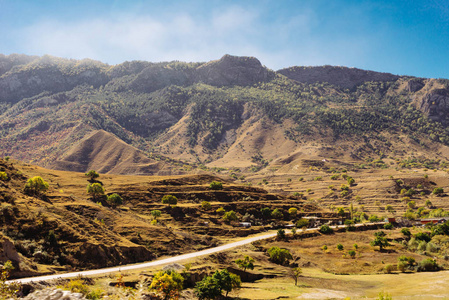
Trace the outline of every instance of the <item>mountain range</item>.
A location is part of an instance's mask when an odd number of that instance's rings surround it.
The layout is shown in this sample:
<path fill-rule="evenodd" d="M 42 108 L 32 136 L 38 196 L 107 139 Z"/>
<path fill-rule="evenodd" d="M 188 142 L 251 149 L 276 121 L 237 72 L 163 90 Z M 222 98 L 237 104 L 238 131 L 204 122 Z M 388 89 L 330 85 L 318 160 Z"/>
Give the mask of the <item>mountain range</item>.
<path fill-rule="evenodd" d="M 93 169 L 103 173 L 128 174 L 185 174 L 205 170 L 238 169 L 244 172 L 275 171 L 293 173 L 302 167 L 308 167 L 311 161 L 332 161 L 337 165 L 350 165 L 358 167 L 398 167 L 406 161 L 439 163 L 449 160 L 449 80 L 420 78 L 335 66 L 303 67 L 298 66 L 274 71 L 264 67 L 257 58 L 225 55 L 217 61 L 190 63 L 176 61 L 155 63 L 140 61 L 132 61 L 112 66 L 98 61 L 66 59 L 48 56 L 41 57 L 13 54 L 0 56 L 0 154 L 48 168 L 82 172 Z"/>

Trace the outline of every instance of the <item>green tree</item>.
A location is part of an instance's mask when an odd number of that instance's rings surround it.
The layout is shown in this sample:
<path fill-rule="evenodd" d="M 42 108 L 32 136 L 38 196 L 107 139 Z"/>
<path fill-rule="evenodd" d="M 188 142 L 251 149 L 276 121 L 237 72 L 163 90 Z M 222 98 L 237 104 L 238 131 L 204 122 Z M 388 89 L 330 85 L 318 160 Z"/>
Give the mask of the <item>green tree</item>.
<path fill-rule="evenodd" d="M 237 221 L 238 218 L 236 213 L 235 212 L 231 210 L 232 211 L 225 212 L 223 218 L 222 217 L 223 221 L 224 221 L 228 223 L 232 221 Z"/>
<path fill-rule="evenodd" d="M 91 195 L 94 200 L 96 200 L 103 196 L 105 192 L 104 188 L 103 187 L 100 183 L 95 183 L 91 184 L 88 184 L 87 187 L 87 193 Z"/>
<path fill-rule="evenodd" d="M 209 187 L 211 188 L 209 189 L 216 190 L 222 190 L 223 188 L 223 186 L 221 182 L 214 181 L 212 182 L 211 182 Z"/>
<path fill-rule="evenodd" d="M 121 196 L 115 193 L 113 194 L 112 194 L 107 197 L 107 201 L 111 206 L 115 207 L 123 204 L 123 200 Z"/>
<path fill-rule="evenodd" d="M 340 252 L 341 251 L 345 248 L 344 247 L 340 242 L 338 245 L 337 243 L 337 248 Z"/>
<path fill-rule="evenodd" d="M 298 209 L 294 207 L 293 207 L 288 210 L 289 214 L 293 219 L 296 218 L 298 210 Z"/>
<path fill-rule="evenodd" d="M 269 253 L 270 259 L 271 261 L 277 264 L 283 265 L 284 263 L 288 263 L 289 260 L 292 259 L 292 256 L 289 250 L 280 248 L 275 246 L 274 246 L 267 250 L 268 255 Z"/>
<path fill-rule="evenodd" d="M 434 188 L 434 189 L 432 193 L 436 195 L 442 195 L 444 192 L 443 188 L 439 187 L 438 187 Z"/>
<path fill-rule="evenodd" d="M 371 246 L 379 246 L 379 250 L 382 251 L 384 247 L 386 247 L 390 245 L 388 242 L 387 238 L 385 236 L 387 235 L 382 231 L 381 231 L 374 233 L 375 237 L 376 238 L 372 241 L 370 243 Z"/>
<path fill-rule="evenodd" d="M 49 186 L 49 184 L 43 180 L 40 176 L 37 176 L 30 178 L 25 185 L 24 190 L 28 195 L 32 195 L 36 196 L 42 194 L 43 194 L 48 190 Z"/>
<path fill-rule="evenodd" d="M 245 255 L 243 259 L 237 259 L 235 262 L 239 267 L 245 271 L 248 269 L 253 270 L 254 268 L 254 259 L 249 256 Z"/>
<path fill-rule="evenodd" d="M 220 271 L 217 270 L 212 276 L 208 276 L 204 277 L 201 281 L 197 282 L 195 288 L 195 293 L 199 299 L 215 299 L 221 296 L 224 290 L 227 296 L 232 289 L 240 287 L 241 282 L 240 277 L 234 274 L 229 273 L 226 269 L 224 269 Z"/>
<path fill-rule="evenodd" d="M 296 226 L 297 228 L 301 228 L 308 227 L 309 225 L 309 219 L 302 218 L 300 219 L 296 222 Z"/>
<path fill-rule="evenodd" d="M 172 271 L 162 271 L 157 273 L 154 277 L 150 286 L 150 289 L 155 290 L 166 300 L 169 299 L 179 299 L 179 293 L 183 288 L 183 284 L 184 278 L 180 274 L 175 271 L 171 270 Z"/>
<path fill-rule="evenodd" d="M 354 250 L 349 250 L 348 253 L 350 257 L 354 259 L 356 255 L 356 251 Z"/>
<path fill-rule="evenodd" d="M 263 208 L 261 210 L 262 217 L 265 219 L 269 219 L 271 216 L 271 209 L 267 207 Z"/>
<path fill-rule="evenodd" d="M 320 228 L 320 230 L 319 231 L 324 234 L 331 234 L 333 233 L 333 229 L 328 226 L 327 224 L 323 224 Z"/>
<path fill-rule="evenodd" d="M 290 277 L 292 277 L 295 281 L 295 286 L 297 286 L 297 282 L 299 277 L 300 277 L 302 273 L 302 269 L 299 267 L 295 267 L 297 268 L 292 268 L 290 271 Z"/>
<path fill-rule="evenodd" d="M 85 176 L 89 178 L 91 180 L 93 180 L 99 177 L 100 176 L 99 173 L 98 174 L 95 170 L 92 170 L 88 171 L 86 174 L 85 172 Z"/>
<path fill-rule="evenodd" d="M 8 176 L 7 173 L 2 171 L 1 173 L 0 171 L 0 180 L 4 181 L 8 180 Z"/>
<path fill-rule="evenodd" d="M 286 238 L 285 230 L 281 228 L 281 230 L 280 228 L 277 232 L 277 240 L 285 240 Z"/>
<path fill-rule="evenodd" d="M 164 195 L 162 198 L 162 203 L 165 204 L 172 205 L 176 205 L 178 201 L 177 197 L 172 195 Z"/>
<path fill-rule="evenodd" d="M 161 211 L 159 210 L 153 210 L 150 212 L 152 216 L 154 219 L 154 220 L 158 220 L 156 219 L 161 216 Z"/>
<path fill-rule="evenodd" d="M 21 285 L 15 282 L 11 283 L 6 283 L 9 277 L 11 272 L 14 268 L 12 262 L 8 260 L 4 263 L 2 267 L 0 267 L 0 299 L 16 299 L 16 293 L 21 289 Z"/>
<path fill-rule="evenodd" d="M 353 186 L 355 183 L 355 182 L 354 178 L 348 176 L 347 178 L 347 182 L 349 186 Z"/>
<path fill-rule="evenodd" d="M 209 210 L 211 209 L 211 205 L 210 202 L 206 201 L 202 201 L 201 204 L 201 208 L 205 210 Z"/>
<path fill-rule="evenodd" d="M 401 231 L 402 234 L 408 238 L 412 237 L 411 236 L 411 233 L 409 229 L 407 228 L 402 228 Z"/>
<path fill-rule="evenodd" d="M 276 219 L 281 219 L 283 218 L 283 214 L 282 211 L 277 208 L 275 209 L 271 212 L 271 216 Z"/>

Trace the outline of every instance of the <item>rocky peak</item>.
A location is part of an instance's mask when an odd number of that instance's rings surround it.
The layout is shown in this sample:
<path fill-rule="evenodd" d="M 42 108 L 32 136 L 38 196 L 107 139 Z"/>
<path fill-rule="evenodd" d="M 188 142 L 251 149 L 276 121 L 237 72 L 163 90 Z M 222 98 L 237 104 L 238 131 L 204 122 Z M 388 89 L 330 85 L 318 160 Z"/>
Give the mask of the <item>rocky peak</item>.
<path fill-rule="evenodd" d="M 197 68 L 196 73 L 196 81 L 201 82 L 215 86 L 225 86 L 240 85 L 245 86 L 270 80 L 274 77 L 274 73 L 263 66 L 258 59 L 251 57 L 224 55 L 221 59 L 204 64 Z"/>
<path fill-rule="evenodd" d="M 395 81 L 400 77 L 389 73 L 383 73 L 358 69 L 356 68 L 351 68 L 336 66 L 330 66 L 309 67 L 299 67 L 301 66 L 287 68 L 279 70 L 277 72 L 289 78 L 299 82 L 308 83 L 325 83 L 325 82 L 345 88 L 351 89 L 360 84 L 367 81 Z"/>

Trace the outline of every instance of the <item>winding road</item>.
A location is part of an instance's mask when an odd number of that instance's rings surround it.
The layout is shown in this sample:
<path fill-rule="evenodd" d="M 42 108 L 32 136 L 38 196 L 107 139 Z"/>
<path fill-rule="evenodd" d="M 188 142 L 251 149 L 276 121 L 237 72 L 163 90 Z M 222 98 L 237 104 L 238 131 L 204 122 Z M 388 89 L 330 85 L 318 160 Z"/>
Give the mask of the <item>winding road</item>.
<path fill-rule="evenodd" d="M 251 237 L 245 239 L 220 246 L 191 253 L 176 256 L 144 263 L 100 269 L 85 271 L 67 273 L 34 277 L 24 278 L 7 281 L 6 283 L 16 282 L 21 283 L 26 283 L 52 280 L 64 278 L 65 279 L 69 278 L 94 276 L 95 275 L 104 275 L 112 273 L 134 270 L 170 264 L 185 260 L 215 253 L 227 250 L 233 248 L 249 244 L 253 242 L 270 238 L 275 237 L 278 232 L 273 232 L 265 234 Z M 372 224 L 371 222 L 366 224 L 357 224 L 354 226 L 358 227 Z M 306 231 L 315 231 L 319 228 L 310 228 Z M 380 222 L 379 224 L 384 224 L 384 222 Z M 337 226 L 332 226 L 330 227 L 334 228 Z"/>

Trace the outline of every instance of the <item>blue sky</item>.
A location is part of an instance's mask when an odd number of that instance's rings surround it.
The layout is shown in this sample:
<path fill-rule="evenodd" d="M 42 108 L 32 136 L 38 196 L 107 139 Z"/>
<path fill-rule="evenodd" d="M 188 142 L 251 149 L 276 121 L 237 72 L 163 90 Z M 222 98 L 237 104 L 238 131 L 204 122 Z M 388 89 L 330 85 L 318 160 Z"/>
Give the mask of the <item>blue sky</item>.
<path fill-rule="evenodd" d="M 255 56 L 265 65 L 273 70 L 296 65 L 338 65 L 406 75 L 437 78 L 449 78 L 449 0 L 354 1 L 350 0 L 266 0 L 151 1 L 109 0 L 102 1 L 68 0 L 50 1 L 0 0 L 0 54 L 21 53 L 35 55 L 47 54 L 69 58 L 91 58 L 115 65 L 127 60 L 168 61 L 174 60 L 189 61 L 207 61 L 220 58 L 224 54 Z"/>

